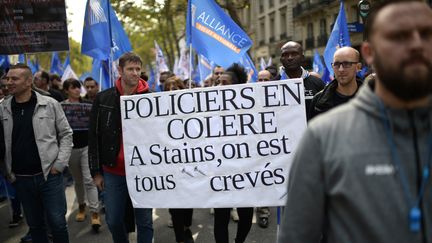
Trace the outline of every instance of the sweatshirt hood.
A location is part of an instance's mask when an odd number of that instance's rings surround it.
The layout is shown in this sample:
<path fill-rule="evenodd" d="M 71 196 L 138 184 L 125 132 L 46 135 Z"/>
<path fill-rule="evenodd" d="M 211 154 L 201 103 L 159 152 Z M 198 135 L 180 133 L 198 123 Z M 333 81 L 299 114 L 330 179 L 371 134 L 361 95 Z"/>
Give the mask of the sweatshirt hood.
<path fill-rule="evenodd" d="M 392 126 L 393 130 L 400 130 L 402 131 L 407 130 L 411 131 L 412 127 L 410 120 L 414 121 L 414 123 L 418 131 L 427 130 L 431 127 L 430 121 L 432 117 L 432 97 L 431 95 L 427 106 L 413 109 L 401 109 L 391 108 L 385 105 L 375 92 L 375 80 L 370 80 L 365 82 L 357 93 L 357 98 L 352 100 L 354 106 L 370 115 L 373 119 L 379 119 L 384 122 L 389 119 Z"/>

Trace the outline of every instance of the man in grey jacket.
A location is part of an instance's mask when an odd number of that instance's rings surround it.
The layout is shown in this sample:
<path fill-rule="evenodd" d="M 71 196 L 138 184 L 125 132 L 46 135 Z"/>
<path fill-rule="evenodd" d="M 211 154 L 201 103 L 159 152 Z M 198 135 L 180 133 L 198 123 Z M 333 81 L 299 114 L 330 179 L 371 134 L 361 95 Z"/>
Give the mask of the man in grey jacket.
<path fill-rule="evenodd" d="M 432 11 L 428 5 L 420 1 L 390 1 L 377 9 L 369 18 L 367 33 L 368 41 L 362 45 L 362 54 L 366 61 L 374 66 L 376 73 L 375 80 L 364 84 L 355 98 L 344 104 L 312 120 L 296 152 L 291 169 L 288 190 L 288 196 L 278 242 L 283 243 L 291 243 L 326 242 L 339 243 L 345 242 L 356 243 L 372 242 L 377 243 L 432 243 L 432 180 L 430 175 L 432 155 Z"/>
<path fill-rule="evenodd" d="M 63 185 L 62 172 L 68 163 L 72 148 L 72 131 L 61 107 L 57 101 L 49 97 L 41 95 L 31 90 L 32 80 L 32 74 L 29 66 L 18 64 L 10 67 L 6 77 L 7 85 L 11 95 L 1 104 L 0 114 L 4 129 L 5 147 L 5 158 L 3 167 L 9 180 L 13 183 L 18 195 L 22 202 L 23 208 L 33 241 L 45 243 L 49 242 L 46 230 L 45 218 L 47 219 L 53 236 L 53 243 L 69 243 L 67 225 L 65 218 L 66 210 L 66 200 Z"/>

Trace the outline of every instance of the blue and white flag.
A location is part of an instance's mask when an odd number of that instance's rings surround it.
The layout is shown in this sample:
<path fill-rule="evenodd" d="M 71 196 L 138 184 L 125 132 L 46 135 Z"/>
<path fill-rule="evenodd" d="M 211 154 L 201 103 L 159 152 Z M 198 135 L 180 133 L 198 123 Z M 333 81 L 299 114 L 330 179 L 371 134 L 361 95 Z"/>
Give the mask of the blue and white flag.
<path fill-rule="evenodd" d="M 26 64 L 25 63 L 25 54 L 19 54 L 18 57 L 18 63 Z"/>
<path fill-rule="evenodd" d="M 205 80 L 211 76 L 213 70 L 216 65 L 215 63 L 209 60 L 205 57 L 202 55 L 198 55 L 198 67 L 200 76 L 200 80 L 201 82 Z"/>
<path fill-rule="evenodd" d="M 248 82 L 253 83 L 257 81 L 258 79 L 258 73 L 252 60 L 248 54 L 247 52 L 240 60 L 240 64 L 245 68 L 248 75 Z"/>
<path fill-rule="evenodd" d="M 0 55 L 0 69 L 4 69 L 4 70 L 10 67 L 10 63 L 9 56 L 7 55 Z"/>
<path fill-rule="evenodd" d="M 161 88 L 159 77 L 160 79 L 160 73 L 167 71 L 169 71 L 169 69 L 163 53 L 156 41 L 154 41 L 155 45 L 156 59 L 156 74 L 155 78 L 156 84 L 155 91 L 157 92 L 162 91 L 162 86 Z"/>
<path fill-rule="evenodd" d="M 33 62 L 29 57 L 27 60 L 27 65 L 31 70 L 32 74 L 35 74 L 38 70 L 39 72 L 38 66 L 35 64 Z"/>
<path fill-rule="evenodd" d="M 334 73 L 331 64 L 333 61 L 333 56 L 337 49 L 341 47 L 347 46 L 351 46 L 349 33 L 345 13 L 343 0 L 340 3 L 340 8 L 339 13 L 334 25 L 326 46 L 324 53 L 324 58 L 325 64 L 330 74 L 330 79 L 333 79 Z"/>
<path fill-rule="evenodd" d="M 324 69 L 324 65 L 323 65 L 321 57 L 317 50 L 315 48 L 314 54 L 313 65 L 313 71 L 321 75 L 323 74 Z"/>
<path fill-rule="evenodd" d="M 267 64 L 267 67 L 272 65 L 272 57 L 270 57 Z"/>
<path fill-rule="evenodd" d="M 51 64 L 50 73 L 57 74 L 60 76 L 62 76 L 64 71 L 64 67 L 57 52 L 53 52 L 52 55 Z"/>
<path fill-rule="evenodd" d="M 67 66 L 71 65 L 70 62 L 70 54 L 68 51 L 68 53 L 65 60 L 63 64 L 63 70 L 66 70 Z"/>
<path fill-rule="evenodd" d="M 191 61 L 189 57 L 189 52 L 187 49 L 183 48 L 182 47 L 180 51 L 181 53 L 180 58 L 178 64 L 178 75 L 182 80 L 189 79 L 190 73 L 190 63 Z M 192 62 L 193 64 L 193 61 Z"/>
<path fill-rule="evenodd" d="M 132 49 L 130 42 L 109 1 L 110 0 L 88 0 L 87 2 L 84 23 L 81 52 L 84 54 L 99 60 L 106 60 L 110 59 L 110 54 L 112 49 L 112 59 L 117 60 L 123 53 L 131 51 Z"/>
<path fill-rule="evenodd" d="M 191 44 L 198 54 L 200 54 L 220 65 L 226 68 L 234 62 L 236 62 L 245 55 L 245 53 L 252 45 L 252 41 L 246 33 L 226 14 L 214 0 L 189 0 L 188 4 L 188 8 L 186 28 L 186 33 L 187 45 Z"/>
<path fill-rule="evenodd" d="M 263 57 L 261 57 L 260 60 L 260 71 L 265 70 L 265 69 L 267 66 L 267 65 Z"/>
<path fill-rule="evenodd" d="M 100 84 L 101 90 L 105 90 L 105 89 L 113 87 L 113 84 L 110 79 L 109 70 L 109 60 L 103 61 L 97 59 L 93 59 L 92 64 L 92 69 L 91 76 Z"/>

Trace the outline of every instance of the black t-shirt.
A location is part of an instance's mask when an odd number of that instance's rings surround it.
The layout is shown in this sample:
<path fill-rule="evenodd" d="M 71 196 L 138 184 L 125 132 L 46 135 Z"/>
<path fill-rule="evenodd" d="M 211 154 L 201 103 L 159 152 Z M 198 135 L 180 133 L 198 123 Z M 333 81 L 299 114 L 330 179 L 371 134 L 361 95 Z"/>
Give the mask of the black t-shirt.
<path fill-rule="evenodd" d="M 22 103 L 17 103 L 13 96 L 11 105 L 13 116 L 12 145 L 12 170 L 15 174 L 22 175 L 33 175 L 42 172 L 41 162 L 37 146 L 35 139 L 32 120 L 37 101 L 36 95 L 33 91 L 29 101 Z"/>
<path fill-rule="evenodd" d="M 338 106 L 347 102 L 355 96 L 355 92 L 354 94 L 349 96 L 343 95 L 339 93 L 336 91 L 335 93 L 334 91 L 333 99 L 333 103 L 334 107 Z"/>

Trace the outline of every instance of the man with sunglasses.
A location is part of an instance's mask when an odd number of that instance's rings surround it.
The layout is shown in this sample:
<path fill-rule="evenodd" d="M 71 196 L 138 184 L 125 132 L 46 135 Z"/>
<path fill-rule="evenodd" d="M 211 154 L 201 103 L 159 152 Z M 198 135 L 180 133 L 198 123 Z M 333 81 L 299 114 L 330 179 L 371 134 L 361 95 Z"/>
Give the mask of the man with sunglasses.
<path fill-rule="evenodd" d="M 355 49 L 351 47 L 342 47 L 335 52 L 332 65 L 335 75 L 335 79 L 321 91 L 315 95 L 311 103 L 309 111 L 309 117 L 312 118 L 319 114 L 323 113 L 337 106 L 347 102 L 349 100 L 354 97 L 359 87 L 362 83 L 361 80 L 356 80 L 356 73 L 361 69 L 360 56 L 359 52 Z"/>

